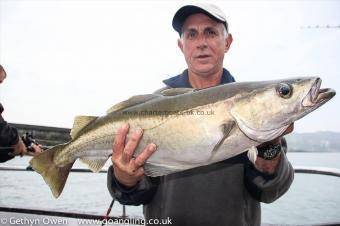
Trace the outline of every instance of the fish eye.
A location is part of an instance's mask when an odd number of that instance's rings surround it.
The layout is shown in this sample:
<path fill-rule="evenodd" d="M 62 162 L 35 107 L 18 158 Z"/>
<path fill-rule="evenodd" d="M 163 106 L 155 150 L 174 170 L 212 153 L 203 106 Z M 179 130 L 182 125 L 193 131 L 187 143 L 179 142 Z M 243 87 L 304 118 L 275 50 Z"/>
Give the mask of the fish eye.
<path fill-rule="evenodd" d="M 279 83 L 277 87 L 276 88 L 277 93 L 281 96 L 279 97 L 287 98 L 291 97 L 293 90 L 292 86 L 290 84 L 284 83 Z"/>

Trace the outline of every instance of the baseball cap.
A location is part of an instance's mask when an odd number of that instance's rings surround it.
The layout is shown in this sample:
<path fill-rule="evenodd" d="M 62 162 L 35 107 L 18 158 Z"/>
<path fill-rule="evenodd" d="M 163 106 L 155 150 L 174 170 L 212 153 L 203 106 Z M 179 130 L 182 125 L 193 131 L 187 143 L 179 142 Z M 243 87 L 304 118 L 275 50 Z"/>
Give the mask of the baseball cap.
<path fill-rule="evenodd" d="M 218 22 L 223 23 L 227 30 L 228 32 L 228 25 L 225 14 L 223 12 L 218 6 L 211 4 L 193 4 L 189 5 L 186 5 L 180 8 L 175 14 L 173 18 L 172 25 L 175 30 L 181 35 L 182 31 L 182 27 L 186 19 L 193 14 L 202 13 L 208 16 L 212 19 Z"/>

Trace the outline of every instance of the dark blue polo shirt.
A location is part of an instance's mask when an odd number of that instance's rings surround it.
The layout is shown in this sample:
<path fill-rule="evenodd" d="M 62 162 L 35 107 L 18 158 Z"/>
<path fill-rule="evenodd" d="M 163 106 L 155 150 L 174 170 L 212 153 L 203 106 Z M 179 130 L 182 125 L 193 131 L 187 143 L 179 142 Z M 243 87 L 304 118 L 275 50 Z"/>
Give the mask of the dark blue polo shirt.
<path fill-rule="evenodd" d="M 165 80 L 163 80 L 163 83 L 172 88 L 192 88 L 192 87 L 189 81 L 188 75 L 188 71 L 187 69 L 183 71 L 183 73 Z M 224 84 L 228 83 L 235 82 L 235 80 L 234 78 L 227 69 L 223 68 L 223 73 L 222 77 L 221 82 L 220 84 Z"/>

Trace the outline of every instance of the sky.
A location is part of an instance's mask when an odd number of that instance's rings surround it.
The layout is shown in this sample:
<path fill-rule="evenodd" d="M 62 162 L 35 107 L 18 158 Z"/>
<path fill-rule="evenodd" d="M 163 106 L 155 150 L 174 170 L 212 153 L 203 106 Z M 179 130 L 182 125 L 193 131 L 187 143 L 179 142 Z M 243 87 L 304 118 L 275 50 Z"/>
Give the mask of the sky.
<path fill-rule="evenodd" d="M 0 101 L 5 108 L 3 116 L 8 122 L 71 128 L 75 115 L 102 115 L 113 105 L 134 95 L 149 93 L 163 87 L 162 80 L 181 73 L 186 67 L 185 59 L 177 46 L 178 35 L 172 28 L 171 23 L 174 13 L 183 5 L 192 3 L 192 1 L 161 1 L 57 0 L 35 0 L 0 0 L 0 63 L 7 71 L 7 79 L 0 86 Z M 340 90 L 340 28 L 307 29 L 308 26 L 340 26 L 340 1 L 242 1 L 208 1 L 219 6 L 225 12 L 234 41 L 224 60 L 224 65 L 238 81 L 256 81 L 303 76 L 319 76 L 323 79 L 322 86 Z M 330 102 L 295 123 L 295 132 L 335 131 L 340 132 L 340 99 L 336 95 Z"/>

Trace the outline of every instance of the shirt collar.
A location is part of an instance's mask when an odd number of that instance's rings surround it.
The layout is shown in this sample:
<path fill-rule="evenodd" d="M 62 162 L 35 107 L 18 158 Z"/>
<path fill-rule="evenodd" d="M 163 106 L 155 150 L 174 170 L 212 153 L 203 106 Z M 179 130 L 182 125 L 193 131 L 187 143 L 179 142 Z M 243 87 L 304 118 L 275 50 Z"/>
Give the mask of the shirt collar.
<path fill-rule="evenodd" d="M 183 71 L 183 73 L 165 80 L 163 80 L 163 83 L 169 87 L 174 88 L 192 88 L 192 87 L 189 81 L 188 75 L 188 71 L 187 69 Z M 221 82 L 220 84 L 224 84 L 232 82 L 235 82 L 235 80 L 233 76 L 231 75 L 229 71 L 224 68 L 223 67 L 223 72 Z"/>

